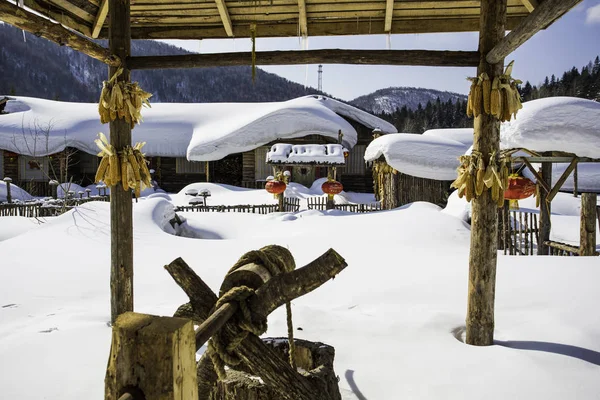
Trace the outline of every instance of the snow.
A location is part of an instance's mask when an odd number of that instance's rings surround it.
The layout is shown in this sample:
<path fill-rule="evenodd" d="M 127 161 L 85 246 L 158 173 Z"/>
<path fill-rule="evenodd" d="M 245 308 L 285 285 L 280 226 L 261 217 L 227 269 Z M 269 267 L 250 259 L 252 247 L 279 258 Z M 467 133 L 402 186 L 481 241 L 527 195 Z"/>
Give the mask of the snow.
<path fill-rule="evenodd" d="M 446 129 L 434 129 L 428 130 L 423 133 L 424 136 L 430 136 L 441 137 L 441 138 L 454 140 L 463 144 L 468 147 L 473 144 L 474 130 L 473 128 L 450 128 Z"/>
<path fill-rule="evenodd" d="M 459 165 L 458 157 L 464 154 L 468 146 L 457 141 L 431 135 L 426 136 L 402 133 L 385 135 L 377 138 L 370 143 L 366 150 L 364 158 L 368 162 L 374 161 L 383 155 L 390 166 L 400 172 L 417 177 L 440 180 L 454 180 L 456 176 L 456 171 Z"/>
<path fill-rule="evenodd" d="M 11 196 L 12 200 L 30 200 L 34 198 L 32 196 L 24 190 L 19 187 L 12 182 L 10 185 Z M 0 202 L 7 202 L 7 183 L 0 179 Z"/>
<path fill-rule="evenodd" d="M 343 116 L 363 124 L 369 128 L 381 127 L 385 132 L 396 132 L 392 125 L 376 117 L 348 105 L 320 96 L 306 96 L 283 102 L 263 103 L 153 103 L 151 108 L 142 109 L 143 122 L 132 130 L 132 142 L 147 142 L 143 150 L 148 156 L 183 157 L 197 161 L 207 161 L 221 159 L 229 154 L 243 152 L 279 139 L 294 138 L 317 134 L 337 140 L 339 130 L 343 131 L 343 144 L 350 148 L 357 142 L 357 132 Z M 0 116 L 0 148 L 23 154 L 41 156 L 61 151 L 66 147 L 73 147 L 95 155 L 99 150 L 94 142 L 99 131 L 109 135 L 108 125 L 100 124 L 96 103 L 74 103 L 53 101 L 26 97 L 10 97 L 15 99 L 8 102 L 5 111 L 10 113 Z"/>
<path fill-rule="evenodd" d="M 187 298 L 162 267 L 181 256 L 214 291 L 218 289 L 226 272 L 244 252 L 277 243 L 290 249 L 298 266 L 307 264 L 331 247 L 338 251 L 349 265 L 341 274 L 313 292 L 292 302 L 295 333 L 299 338 L 327 343 L 336 348 L 335 368 L 344 400 L 413 398 L 426 399 L 479 399 L 484 391 L 486 399 L 539 398 L 554 400 L 569 398 L 596 398 L 600 390 L 600 330 L 600 317 L 596 309 L 600 300 L 598 259 L 593 257 L 498 257 L 495 346 L 475 347 L 462 344 L 467 298 L 469 243 L 469 225 L 432 204 L 417 202 L 395 210 L 356 215 L 340 212 L 305 211 L 264 215 L 233 213 L 182 213 L 186 238 L 177 236 L 169 223 L 175 202 L 185 202 L 187 189 L 210 189 L 212 204 L 268 203 L 275 200 L 265 191 L 197 182 L 177 194 L 149 196 L 134 204 L 134 227 L 135 311 L 157 315 L 171 315 Z M 5 399 L 51 399 L 103 398 L 105 368 L 110 348 L 111 331 L 107 324 L 110 318 L 110 205 L 94 201 L 58 217 L 42 219 L 44 223 L 0 243 L 0 365 L 0 391 Z M 553 220 L 552 233 L 568 238 L 580 222 L 577 215 L 562 215 Z M 285 311 L 281 309 L 270 315 L 267 336 L 280 337 L 287 335 Z M 24 219 L 1 217 L 0 232 L 16 228 Z M 571 204 L 578 200 L 567 194 L 559 194 L 554 202 Z M 314 195 L 316 190 L 292 184 L 298 194 Z M 22 389 L 31 386 L 33 376 L 36 391 Z"/>
<path fill-rule="evenodd" d="M 526 148 L 535 152 L 554 151 L 561 151 L 575 154 L 582 157 L 600 158 L 600 103 L 590 100 L 568 97 L 553 97 L 529 101 L 523 104 L 523 109 L 519 111 L 516 118 L 501 125 L 501 148 Z"/>
<path fill-rule="evenodd" d="M 337 164 L 341 165 L 345 164 L 344 147 L 339 144 L 334 144 L 318 145 L 314 144 L 308 145 L 293 145 L 280 143 L 282 144 L 274 144 L 266 156 L 266 163 L 297 164 Z"/>

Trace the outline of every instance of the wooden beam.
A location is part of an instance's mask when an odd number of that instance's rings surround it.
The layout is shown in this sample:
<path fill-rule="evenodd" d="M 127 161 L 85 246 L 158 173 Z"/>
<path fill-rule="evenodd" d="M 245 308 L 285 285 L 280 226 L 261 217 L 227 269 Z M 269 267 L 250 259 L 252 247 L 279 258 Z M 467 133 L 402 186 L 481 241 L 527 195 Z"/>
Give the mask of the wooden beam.
<path fill-rule="evenodd" d="M 548 195 L 546 201 L 551 202 L 558 192 L 568 177 L 577 165 L 578 161 L 578 159 L 577 158 L 573 158 L 570 164 L 557 181 L 556 183 Z"/>
<path fill-rule="evenodd" d="M 537 255 L 549 255 L 549 248 L 546 242 L 550 240 L 551 222 L 551 202 L 547 201 L 547 198 L 549 194 L 544 191 L 540 191 L 540 214 L 538 238 L 538 246 Z M 548 187 L 552 187 L 552 162 L 543 162 L 541 169 L 541 177 Z"/>
<path fill-rule="evenodd" d="M 299 15 L 298 20 L 300 29 L 300 33 L 302 37 L 304 37 L 308 36 L 308 27 L 307 20 L 306 5 L 305 0 L 298 0 L 298 11 Z"/>
<path fill-rule="evenodd" d="M 384 32 L 389 33 L 391 33 L 392 27 L 392 22 L 394 6 L 394 0 L 387 0 L 386 5 L 385 19 L 384 28 Z"/>
<path fill-rule="evenodd" d="M 26 10 L 18 7 L 6 0 L 0 0 L 0 20 L 38 36 L 49 40 L 60 45 L 65 45 L 74 49 L 111 66 L 116 66 L 120 64 L 120 59 L 114 55 L 107 49 L 67 29 L 60 25 Z"/>
<path fill-rule="evenodd" d="M 580 241 L 579 256 L 595 256 L 599 254 L 596 251 L 596 235 L 597 193 L 582 193 L 581 198 L 580 233 Z"/>
<path fill-rule="evenodd" d="M 531 14 L 534 10 L 538 5 L 538 1 L 536 0 L 521 0 L 523 4 Z"/>
<path fill-rule="evenodd" d="M 143 25 L 132 28 L 132 39 L 206 39 L 229 38 L 222 26 L 169 26 Z M 394 34 L 434 33 L 455 32 L 470 32 L 479 30 L 479 18 L 455 18 L 447 20 L 433 19 L 404 19 L 394 26 Z M 308 27 L 311 37 L 320 36 L 332 36 L 380 34 L 384 33 L 384 20 L 358 20 L 352 21 L 333 22 L 321 23 L 314 21 L 309 21 Z M 258 25 L 261 37 L 298 37 L 298 22 L 265 22 Z M 251 37 L 249 25 L 238 25 L 233 25 L 233 33 L 236 38 Z M 507 18 L 506 30 L 514 29 L 525 17 L 518 16 Z M 108 38 L 108 32 L 105 27 L 100 33 L 99 38 Z"/>
<path fill-rule="evenodd" d="M 104 23 L 108 14 L 108 0 L 102 0 L 99 9 L 92 27 L 92 38 L 97 38 Z"/>
<path fill-rule="evenodd" d="M 224 0 L 215 0 L 224 28 L 226 32 L 229 37 L 233 37 L 233 30 L 230 16 L 226 5 Z"/>
<path fill-rule="evenodd" d="M 487 54 L 486 59 L 490 64 L 495 64 L 506 57 L 540 30 L 545 28 L 559 18 L 576 5 L 583 0 L 545 0 L 522 21 L 519 26 L 514 29 Z"/>
<path fill-rule="evenodd" d="M 547 185 L 545 181 L 542 177 L 535 169 L 527 159 L 525 156 L 522 160 L 530 171 L 535 176 L 536 180 L 542 187 L 546 192 L 548 194 L 551 190 L 550 186 Z"/>
<path fill-rule="evenodd" d="M 488 346 L 494 344 L 494 312 L 497 258 L 498 252 L 498 234 L 497 201 L 492 200 L 491 191 L 487 190 L 471 201 L 472 216 L 469 267 L 468 300 L 466 322 L 466 343 L 478 346 Z M 481 59 L 477 72 L 477 76 L 485 72 L 492 80 L 503 73 L 503 58 L 492 64 L 485 61 L 485 54 L 501 41 L 505 33 L 507 0 L 481 0 L 481 18 L 479 38 L 479 47 L 481 54 Z M 500 134 L 500 121 L 494 116 L 483 113 L 475 118 L 474 125 L 474 137 L 473 152 L 478 151 L 482 156 L 484 160 L 488 160 L 491 155 L 499 152 Z"/>
<path fill-rule="evenodd" d="M 323 50 L 289 51 L 269 51 L 256 53 L 256 65 L 331 64 L 389 65 L 451 66 L 456 67 L 473 67 L 478 64 L 478 52 L 452 51 L 404 50 L 361 50 L 325 49 Z M 131 69 L 159 69 L 250 65 L 252 61 L 251 53 L 246 52 L 206 54 L 193 54 L 170 56 L 141 56 L 128 58 L 127 63 Z"/>
<path fill-rule="evenodd" d="M 111 258 L 111 274 L 110 278 L 111 296 L 111 320 L 113 325 L 119 315 L 129 311 L 133 311 L 133 229 L 132 206 L 132 189 L 125 190 L 121 184 L 111 187 L 110 200 Z M 109 47 L 112 52 L 124 60 L 130 55 L 131 48 L 130 31 L 130 0 L 109 0 Z M 121 152 L 127 146 L 131 146 L 131 125 L 123 118 L 118 118 L 109 123 L 110 131 L 110 143 L 116 151 Z M 130 82 L 130 72 L 125 62 L 123 66 L 123 73 L 116 79 L 126 82 Z M 111 66 L 108 71 L 109 79 L 117 72 L 117 68 Z"/>
<path fill-rule="evenodd" d="M 24 0 L 24 5 L 28 8 L 66 27 L 82 34 L 87 37 L 91 37 L 91 27 L 86 23 L 78 18 L 74 17 L 67 13 L 62 12 L 62 10 L 55 8 L 49 8 L 39 0 Z"/>

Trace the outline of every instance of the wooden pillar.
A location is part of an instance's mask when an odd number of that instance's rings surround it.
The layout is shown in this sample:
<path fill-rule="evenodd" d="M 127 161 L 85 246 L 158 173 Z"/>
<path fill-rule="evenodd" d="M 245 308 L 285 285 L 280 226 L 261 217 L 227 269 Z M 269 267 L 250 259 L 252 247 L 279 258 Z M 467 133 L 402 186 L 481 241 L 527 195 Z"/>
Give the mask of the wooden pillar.
<path fill-rule="evenodd" d="M 6 184 L 6 191 L 7 203 L 12 203 L 11 188 L 11 184 L 12 180 L 10 177 L 6 177 L 3 179 Z"/>
<path fill-rule="evenodd" d="M 205 170 L 206 176 L 206 181 L 207 183 L 210 182 L 210 162 L 208 161 L 207 160 L 205 166 L 206 172 Z"/>
<path fill-rule="evenodd" d="M 543 188 L 540 192 L 540 221 L 538 237 L 538 248 L 537 255 L 549 255 L 549 247 L 543 243 L 550 240 L 551 222 L 551 203 L 547 201 L 548 194 Z M 548 187 L 552 187 L 552 163 L 543 161 L 541 169 L 541 177 L 547 185 Z M 550 156 L 552 153 L 544 153 L 543 156 Z"/>
<path fill-rule="evenodd" d="M 154 316 L 129 312 L 119 316 L 112 329 L 111 350 L 105 380 L 105 400 L 119 400 L 124 393 L 131 393 L 134 399 L 185 400 L 198 398 L 198 390 L 195 355 L 196 351 L 196 343 L 193 323 L 190 319 Z"/>
<path fill-rule="evenodd" d="M 573 173 L 574 174 L 573 177 L 574 182 L 573 189 L 573 193 L 574 197 L 578 197 L 578 165 L 575 165 L 575 167 Z"/>
<path fill-rule="evenodd" d="M 133 311 L 133 235 L 132 212 L 132 197 L 131 190 L 125 191 L 121 184 L 111 187 L 110 204 L 111 224 L 111 323 L 115 322 L 118 315 L 128 311 Z M 125 60 L 130 54 L 130 0 L 109 0 L 109 46 L 111 53 L 117 55 L 121 60 Z M 126 146 L 131 144 L 131 127 L 124 119 L 120 118 L 110 122 L 110 143 L 119 153 Z M 130 72 L 126 65 L 122 65 L 125 71 L 118 77 L 118 81 L 130 81 Z M 109 67 L 109 78 L 117 71 L 117 67 Z"/>
<path fill-rule="evenodd" d="M 596 221 L 597 193 L 582 193 L 581 198 L 581 211 L 580 234 L 580 247 L 579 252 L 581 256 L 592 256 L 596 255 Z"/>
<path fill-rule="evenodd" d="M 495 288 L 497 255 L 497 230 L 498 226 L 497 213 L 497 204 L 491 197 L 491 190 L 485 190 L 482 195 L 472 200 L 471 246 L 469 261 L 469 273 L 468 304 L 466 320 L 466 343 L 481 346 L 493 344 Z M 503 60 L 494 65 L 488 64 L 485 58 L 488 52 L 504 37 L 505 31 L 507 0 L 481 0 L 479 49 L 480 55 L 480 63 L 477 71 L 478 75 L 486 71 L 491 80 L 503 72 Z M 491 153 L 499 150 L 499 140 L 500 122 L 496 117 L 482 113 L 474 120 L 474 137 L 473 150 L 481 153 L 484 160 L 488 161 Z"/>

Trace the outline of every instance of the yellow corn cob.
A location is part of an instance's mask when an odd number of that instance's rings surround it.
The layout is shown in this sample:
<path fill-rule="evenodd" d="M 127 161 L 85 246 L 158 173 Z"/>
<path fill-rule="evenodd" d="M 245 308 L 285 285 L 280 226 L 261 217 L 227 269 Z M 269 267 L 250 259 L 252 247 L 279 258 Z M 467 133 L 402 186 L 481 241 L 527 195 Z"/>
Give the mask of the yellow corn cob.
<path fill-rule="evenodd" d="M 99 166 L 95 176 L 95 181 L 96 183 L 104 179 L 104 177 L 109 166 L 109 157 L 107 156 L 103 156 L 99 164 Z"/>
<path fill-rule="evenodd" d="M 485 186 L 484 178 L 486 171 L 483 159 L 484 158 L 480 157 L 478 159 L 478 166 L 476 174 L 476 187 L 475 192 L 477 196 L 479 196 L 483 193 Z"/>
<path fill-rule="evenodd" d="M 110 156 L 110 181 L 112 184 L 108 186 L 111 186 L 116 185 L 120 180 L 120 162 L 119 157 L 116 153 Z"/>
<path fill-rule="evenodd" d="M 511 104 L 514 97 L 511 92 L 509 85 L 508 88 L 504 87 L 501 87 L 501 95 L 503 106 L 502 115 L 500 119 L 502 121 L 509 121 L 511 117 L 511 111 L 513 106 Z"/>
<path fill-rule="evenodd" d="M 127 164 L 128 166 L 127 157 L 122 154 L 120 155 L 121 181 L 121 182 L 125 191 L 129 189 L 128 181 Z"/>
<path fill-rule="evenodd" d="M 472 100 L 473 104 L 472 106 L 473 108 L 473 115 L 474 117 L 478 117 L 481 113 L 482 109 L 482 86 L 481 81 L 478 80 L 478 82 L 475 86 L 473 93 L 474 93 Z"/>

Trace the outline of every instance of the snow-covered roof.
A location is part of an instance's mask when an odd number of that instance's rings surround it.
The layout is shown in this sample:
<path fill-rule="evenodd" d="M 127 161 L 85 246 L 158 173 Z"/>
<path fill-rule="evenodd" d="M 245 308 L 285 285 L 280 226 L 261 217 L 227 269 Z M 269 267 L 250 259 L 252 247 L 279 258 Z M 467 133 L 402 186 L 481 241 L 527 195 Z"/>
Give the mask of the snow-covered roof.
<path fill-rule="evenodd" d="M 344 149 L 342 145 L 338 144 L 334 144 L 318 145 L 314 144 L 302 145 L 295 145 L 279 143 L 273 145 L 266 156 L 266 163 L 283 164 L 318 164 L 341 165 L 345 164 Z"/>
<path fill-rule="evenodd" d="M 501 148 L 526 148 L 535 152 L 554 151 L 561 151 L 575 154 L 582 157 L 600 158 L 600 103 L 591 100 L 569 97 L 554 97 L 529 101 L 523 104 L 523 109 L 519 111 L 515 119 L 501 125 Z"/>
<path fill-rule="evenodd" d="M 376 160 L 383 155 L 390 166 L 402 173 L 423 178 L 439 180 L 455 180 L 459 163 L 458 157 L 464 154 L 469 147 L 457 141 L 440 137 L 401 133 L 382 136 L 373 140 L 366 150 L 364 158 L 368 162 Z"/>
<path fill-rule="evenodd" d="M 445 128 L 443 129 L 434 129 L 428 130 L 423 133 L 424 136 L 434 136 L 457 141 L 467 146 L 471 146 L 473 144 L 474 128 Z"/>
<path fill-rule="evenodd" d="M 203 161 L 220 159 L 230 154 L 247 151 L 278 139 L 289 139 L 316 134 L 337 139 L 339 129 L 343 134 L 343 144 L 350 149 L 357 143 L 357 132 L 344 117 L 355 120 L 371 129 L 378 127 L 391 132 L 395 131 L 392 125 L 372 115 L 340 102 L 320 96 L 306 96 L 283 102 L 256 103 L 154 103 L 151 108 L 142 110 L 144 121 L 132 130 L 132 142 L 147 142 L 143 150 L 149 156 L 186 157 L 191 160 Z M 91 154 L 96 154 L 98 149 L 94 142 L 99 131 L 109 135 L 108 125 L 100 124 L 96 103 L 77 103 L 61 102 L 25 97 L 15 97 L 5 106 L 8 114 L 0 116 L 0 148 L 24 154 L 41 156 L 61 151 L 66 147 L 74 147 Z"/>

